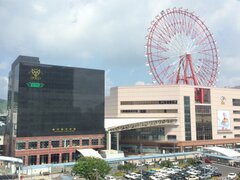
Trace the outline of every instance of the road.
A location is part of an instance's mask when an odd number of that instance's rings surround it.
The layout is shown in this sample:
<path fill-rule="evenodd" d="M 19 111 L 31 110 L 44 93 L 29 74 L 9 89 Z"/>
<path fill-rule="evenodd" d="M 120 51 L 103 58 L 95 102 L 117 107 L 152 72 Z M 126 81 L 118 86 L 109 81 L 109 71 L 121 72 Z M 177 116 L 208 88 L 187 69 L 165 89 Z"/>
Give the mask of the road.
<path fill-rule="evenodd" d="M 212 163 L 212 165 L 218 167 L 220 173 L 221 172 L 222 173 L 222 177 L 225 177 L 231 172 L 237 173 L 236 174 L 240 172 L 240 168 L 238 168 L 226 165 L 220 164 Z"/>

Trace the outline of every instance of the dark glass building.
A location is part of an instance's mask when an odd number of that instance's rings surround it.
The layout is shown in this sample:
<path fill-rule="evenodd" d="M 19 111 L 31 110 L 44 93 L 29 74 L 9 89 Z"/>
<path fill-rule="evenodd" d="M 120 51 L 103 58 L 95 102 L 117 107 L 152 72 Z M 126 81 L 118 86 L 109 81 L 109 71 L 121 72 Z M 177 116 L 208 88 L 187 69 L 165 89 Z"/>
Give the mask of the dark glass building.
<path fill-rule="evenodd" d="M 19 56 L 12 65 L 12 68 L 9 77 L 8 108 L 7 135 L 5 139 L 7 144 L 10 144 L 6 148 L 6 154 L 9 155 L 24 158 L 25 164 L 29 165 L 47 163 L 56 163 L 73 161 L 75 157 L 75 150 L 82 148 L 90 148 L 99 149 L 104 148 L 103 140 L 104 136 L 104 71 L 51 65 L 40 64 L 39 58 L 35 57 Z"/>

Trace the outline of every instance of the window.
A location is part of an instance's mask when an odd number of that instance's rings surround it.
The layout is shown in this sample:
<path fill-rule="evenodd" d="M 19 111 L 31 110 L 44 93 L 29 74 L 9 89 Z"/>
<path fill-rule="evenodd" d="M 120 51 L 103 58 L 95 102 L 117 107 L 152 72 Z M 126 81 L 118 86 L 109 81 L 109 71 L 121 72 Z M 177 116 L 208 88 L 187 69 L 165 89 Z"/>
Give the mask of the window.
<path fill-rule="evenodd" d="M 234 137 L 236 138 L 240 138 L 240 134 L 235 134 Z"/>
<path fill-rule="evenodd" d="M 105 145 L 105 138 L 101 138 L 101 145 Z"/>
<path fill-rule="evenodd" d="M 59 163 L 59 154 L 51 154 L 51 163 L 55 164 L 58 163 Z"/>
<path fill-rule="evenodd" d="M 232 102 L 233 106 L 240 106 L 240 99 L 232 99 Z"/>
<path fill-rule="evenodd" d="M 240 118 L 234 118 L 234 122 L 240 122 Z"/>
<path fill-rule="evenodd" d="M 80 146 L 80 140 L 78 139 L 73 139 L 72 142 L 72 146 Z"/>
<path fill-rule="evenodd" d="M 83 139 L 82 141 L 82 145 L 85 146 L 89 146 L 89 139 Z"/>
<path fill-rule="evenodd" d="M 40 155 L 40 164 L 48 164 L 48 155 L 47 154 L 45 155 Z"/>
<path fill-rule="evenodd" d="M 67 139 L 63 140 L 62 141 L 62 147 L 70 147 L 70 140 L 65 140 Z"/>
<path fill-rule="evenodd" d="M 54 140 L 52 141 L 51 142 L 52 148 L 56 148 L 59 147 L 59 141 L 58 140 Z"/>
<path fill-rule="evenodd" d="M 236 130 L 240 130 L 240 126 L 234 126 L 235 131 Z"/>
<path fill-rule="evenodd" d="M 70 162 L 68 161 L 70 160 L 69 157 L 70 157 L 69 154 L 70 153 L 62 153 L 62 163 Z"/>
<path fill-rule="evenodd" d="M 21 150 L 25 149 L 25 147 L 26 143 L 24 142 L 17 142 L 16 148 L 17 150 Z"/>
<path fill-rule="evenodd" d="M 184 152 L 191 152 L 192 151 L 192 147 L 184 147 Z"/>
<path fill-rule="evenodd" d="M 168 135 L 167 138 L 169 141 L 175 141 L 177 139 L 176 135 Z"/>
<path fill-rule="evenodd" d="M 92 139 L 92 145 L 98 145 L 98 139 Z"/>
<path fill-rule="evenodd" d="M 190 141 L 192 139 L 191 136 L 191 121 L 190 106 L 190 97 L 188 96 L 184 96 L 184 114 L 185 130 L 185 139 L 186 141 Z"/>
<path fill-rule="evenodd" d="M 37 163 L 37 156 L 35 155 L 33 156 L 28 156 L 28 165 L 36 165 Z"/>
<path fill-rule="evenodd" d="M 234 109 L 233 114 L 240 114 L 240 111 L 236 110 L 235 111 Z"/>
<path fill-rule="evenodd" d="M 133 110 L 125 109 L 126 110 L 121 110 L 121 113 L 178 113 L 178 110 L 176 109 L 137 109 Z"/>
<path fill-rule="evenodd" d="M 211 106 L 203 105 L 199 106 L 201 105 L 196 105 L 195 107 L 196 115 L 211 114 Z"/>
<path fill-rule="evenodd" d="M 33 142 L 29 142 L 28 147 L 28 149 L 37 149 L 37 142 L 35 141 Z"/>
<path fill-rule="evenodd" d="M 74 151 L 72 154 L 72 161 L 75 162 L 78 158 L 76 153 Z"/>
<path fill-rule="evenodd" d="M 150 128 L 146 128 L 134 129 L 130 130 L 122 131 L 120 135 L 121 136 L 121 140 L 126 140 L 137 141 L 146 139 L 149 140 L 165 140 L 165 128 L 163 127 L 148 127 Z"/>
<path fill-rule="evenodd" d="M 211 99 L 210 96 L 210 89 L 200 88 L 195 88 L 195 103 L 199 103 L 204 104 L 202 103 L 209 104 L 210 104 L 211 101 L 209 100 Z"/>
<path fill-rule="evenodd" d="M 123 105 L 152 105 L 157 104 L 155 105 L 164 104 L 177 104 L 177 100 L 158 100 L 154 101 L 121 101 L 120 104 Z"/>
<path fill-rule="evenodd" d="M 49 141 L 41 141 L 40 144 L 40 148 L 48 148 L 49 146 Z"/>
<path fill-rule="evenodd" d="M 197 140 L 205 140 L 212 139 L 212 127 L 211 110 L 211 106 L 207 105 L 197 105 L 195 106 L 196 124 L 196 135 Z"/>

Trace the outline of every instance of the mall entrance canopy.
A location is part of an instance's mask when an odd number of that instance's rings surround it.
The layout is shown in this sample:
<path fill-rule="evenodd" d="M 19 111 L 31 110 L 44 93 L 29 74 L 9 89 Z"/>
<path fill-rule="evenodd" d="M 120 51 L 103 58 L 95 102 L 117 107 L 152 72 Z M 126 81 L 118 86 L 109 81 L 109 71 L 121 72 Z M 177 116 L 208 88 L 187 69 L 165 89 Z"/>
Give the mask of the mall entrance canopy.
<path fill-rule="evenodd" d="M 111 132 L 116 132 L 117 142 L 117 150 L 119 150 L 119 132 L 127 130 L 143 128 L 147 127 L 166 126 L 175 126 L 179 125 L 178 118 L 105 118 L 105 125 L 104 125 L 107 132 L 107 138 L 106 136 L 107 144 L 107 149 L 110 150 L 111 148 Z"/>

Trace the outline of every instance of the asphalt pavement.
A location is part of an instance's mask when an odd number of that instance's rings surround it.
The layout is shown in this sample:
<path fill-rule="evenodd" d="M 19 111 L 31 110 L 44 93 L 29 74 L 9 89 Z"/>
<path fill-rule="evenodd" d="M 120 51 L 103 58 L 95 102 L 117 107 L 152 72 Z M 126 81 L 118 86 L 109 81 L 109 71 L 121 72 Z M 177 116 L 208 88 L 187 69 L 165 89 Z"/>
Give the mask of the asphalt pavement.
<path fill-rule="evenodd" d="M 220 173 L 221 172 L 222 173 L 222 177 L 226 177 L 228 174 L 232 172 L 238 174 L 240 172 L 240 168 L 236 167 L 234 167 L 226 165 L 214 163 L 212 163 L 212 165 L 218 167 Z"/>

